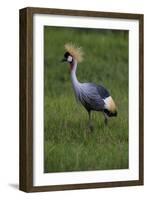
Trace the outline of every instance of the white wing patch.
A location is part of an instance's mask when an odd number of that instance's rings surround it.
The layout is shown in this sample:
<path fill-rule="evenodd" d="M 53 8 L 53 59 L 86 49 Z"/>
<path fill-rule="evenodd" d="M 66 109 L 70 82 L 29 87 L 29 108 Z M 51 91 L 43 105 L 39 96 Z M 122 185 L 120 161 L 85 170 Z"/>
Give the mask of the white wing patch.
<path fill-rule="evenodd" d="M 105 100 L 104 98 L 105 105 L 105 108 L 112 112 L 112 113 L 116 111 L 116 107 L 115 103 L 110 95 L 109 98 L 108 96 Z"/>

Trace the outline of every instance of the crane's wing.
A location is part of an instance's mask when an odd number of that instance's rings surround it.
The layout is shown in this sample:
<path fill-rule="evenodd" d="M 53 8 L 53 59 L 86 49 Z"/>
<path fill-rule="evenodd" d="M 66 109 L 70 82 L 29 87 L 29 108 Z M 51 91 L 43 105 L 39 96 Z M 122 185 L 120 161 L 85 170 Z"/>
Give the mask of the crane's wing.
<path fill-rule="evenodd" d="M 110 96 L 110 94 L 106 88 L 101 85 L 96 85 L 99 95 L 104 99 Z"/>
<path fill-rule="evenodd" d="M 83 105 L 84 105 L 87 110 L 95 110 L 99 111 L 104 109 L 104 104 L 105 104 L 103 99 L 100 94 L 99 95 L 98 89 L 96 85 L 91 83 L 85 83 L 81 84 L 80 88 L 79 99 Z"/>

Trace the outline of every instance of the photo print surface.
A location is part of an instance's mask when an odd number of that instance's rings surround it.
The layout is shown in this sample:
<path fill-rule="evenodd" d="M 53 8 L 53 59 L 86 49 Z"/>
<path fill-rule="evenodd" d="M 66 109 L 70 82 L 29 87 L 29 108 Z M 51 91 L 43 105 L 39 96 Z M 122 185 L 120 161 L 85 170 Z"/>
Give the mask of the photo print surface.
<path fill-rule="evenodd" d="M 128 169 L 129 158 L 128 153 L 128 103 L 129 98 L 128 93 L 128 42 L 129 32 L 125 30 L 95 29 L 44 26 L 44 173 L 84 171 L 123 169 Z"/>

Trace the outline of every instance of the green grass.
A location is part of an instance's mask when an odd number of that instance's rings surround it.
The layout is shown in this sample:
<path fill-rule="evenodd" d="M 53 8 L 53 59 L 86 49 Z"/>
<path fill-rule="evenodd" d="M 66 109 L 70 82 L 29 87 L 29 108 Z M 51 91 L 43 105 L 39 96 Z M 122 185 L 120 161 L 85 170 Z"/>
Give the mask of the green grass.
<path fill-rule="evenodd" d="M 77 171 L 86 170 L 97 170 L 120 169 L 128 168 L 128 32 L 120 31 L 97 30 L 60 28 L 52 27 L 45 27 L 44 30 L 44 170 L 46 173 L 51 172 Z M 93 112 L 92 115 L 94 131 L 90 132 L 88 128 L 88 115 L 85 109 L 76 102 L 71 84 L 68 64 L 60 62 L 65 52 L 64 44 L 68 42 L 72 42 L 82 46 L 85 53 L 84 61 L 78 65 L 77 74 L 78 80 L 81 82 L 94 82 L 98 84 L 102 84 L 109 90 L 117 105 L 118 109 L 118 117 L 109 119 L 108 126 L 104 126 L 104 119 L 102 113 L 98 112 Z"/>

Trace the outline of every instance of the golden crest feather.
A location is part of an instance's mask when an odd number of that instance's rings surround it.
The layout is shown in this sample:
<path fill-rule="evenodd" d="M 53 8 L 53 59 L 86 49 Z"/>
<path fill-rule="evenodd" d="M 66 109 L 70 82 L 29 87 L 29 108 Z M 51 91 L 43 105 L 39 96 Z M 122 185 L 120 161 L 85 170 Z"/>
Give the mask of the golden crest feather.
<path fill-rule="evenodd" d="M 71 43 L 68 43 L 64 45 L 65 48 L 67 52 L 69 52 L 78 62 L 82 62 L 83 60 L 83 55 L 84 55 L 83 51 L 81 47 L 77 47 L 77 46 Z"/>

